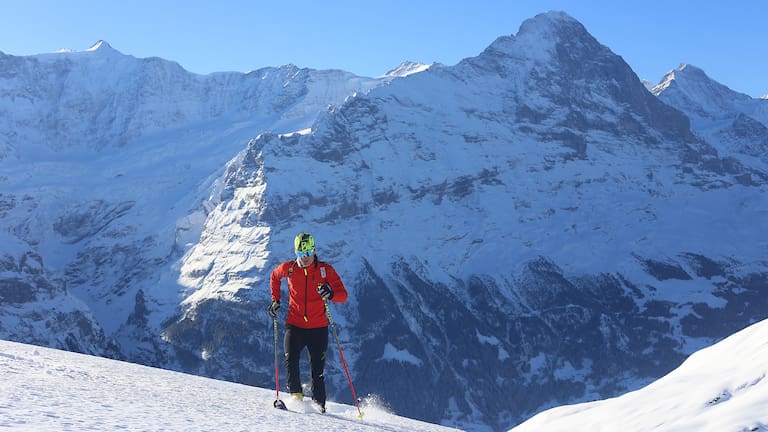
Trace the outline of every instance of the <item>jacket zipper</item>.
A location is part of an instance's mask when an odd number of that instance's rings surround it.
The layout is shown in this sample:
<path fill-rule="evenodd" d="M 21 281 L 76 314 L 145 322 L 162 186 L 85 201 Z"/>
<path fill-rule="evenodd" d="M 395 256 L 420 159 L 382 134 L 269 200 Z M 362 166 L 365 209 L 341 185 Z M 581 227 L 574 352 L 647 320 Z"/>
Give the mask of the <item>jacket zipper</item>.
<path fill-rule="evenodd" d="M 304 322 L 308 322 L 307 312 L 308 306 L 308 272 L 306 268 L 304 268 L 305 278 L 305 298 L 304 317 L 303 315 Z"/>

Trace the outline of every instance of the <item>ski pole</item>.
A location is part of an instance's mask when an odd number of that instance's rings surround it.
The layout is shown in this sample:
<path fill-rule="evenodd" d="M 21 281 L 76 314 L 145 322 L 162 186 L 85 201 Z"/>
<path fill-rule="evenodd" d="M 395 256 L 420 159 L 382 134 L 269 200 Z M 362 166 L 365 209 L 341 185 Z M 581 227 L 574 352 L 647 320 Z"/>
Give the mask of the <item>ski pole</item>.
<path fill-rule="evenodd" d="M 330 309 L 327 301 L 324 301 L 326 314 L 330 325 L 332 330 L 333 335 L 338 348 L 343 367 L 346 374 L 354 401 L 359 414 L 358 418 L 363 419 L 363 414 L 360 408 L 359 403 L 355 391 L 347 364 L 344 357 L 342 349 L 335 327 L 330 311 Z"/>
<path fill-rule="evenodd" d="M 282 400 L 279 399 L 279 377 L 278 354 L 278 325 L 276 316 L 273 319 L 274 336 L 275 358 L 275 378 L 276 398 L 273 404 L 275 408 L 286 410 L 287 408 Z"/>

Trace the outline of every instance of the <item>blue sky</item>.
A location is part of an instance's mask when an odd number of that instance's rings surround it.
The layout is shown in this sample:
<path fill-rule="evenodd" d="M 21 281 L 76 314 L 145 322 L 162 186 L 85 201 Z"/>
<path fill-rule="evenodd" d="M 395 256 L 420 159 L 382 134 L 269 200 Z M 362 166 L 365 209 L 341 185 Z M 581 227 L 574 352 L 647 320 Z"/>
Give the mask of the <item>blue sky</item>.
<path fill-rule="evenodd" d="M 623 57 L 641 78 L 655 82 L 683 62 L 700 67 L 712 78 L 754 98 L 768 93 L 768 0 L 634 2 L 597 0 L 462 0 L 392 0 L 373 2 L 345 0 L 217 0 L 124 0 L 2 0 L 0 10 L 0 51 L 14 56 L 53 52 L 61 48 L 84 50 L 101 38 L 121 52 L 138 57 L 160 57 L 178 62 L 189 71 L 203 74 L 219 71 L 245 71 L 291 63 L 315 69 L 342 69 L 360 75 L 377 77 L 405 60 L 452 65 L 466 57 L 476 56 L 498 36 L 516 33 L 522 21 L 541 12 L 561 9 L 580 21 L 595 38 Z"/>

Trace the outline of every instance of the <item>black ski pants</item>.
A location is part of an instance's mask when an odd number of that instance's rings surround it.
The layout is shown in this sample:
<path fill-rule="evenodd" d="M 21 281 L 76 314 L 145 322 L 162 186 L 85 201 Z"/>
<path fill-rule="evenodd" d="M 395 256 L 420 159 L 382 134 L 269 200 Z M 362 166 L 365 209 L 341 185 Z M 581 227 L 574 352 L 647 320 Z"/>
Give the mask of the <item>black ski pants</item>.
<path fill-rule="evenodd" d="M 302 393 L 299 364 L 301 351 L 306 347 L 309 352 L 312 400 L 325 407 L 326 393 L 324 381 L 324 369 L 328 344 L 328 327 L 306 329 L 287 324 L 284 339 L 284 347 L 288 387 L 290 393 Z"/>

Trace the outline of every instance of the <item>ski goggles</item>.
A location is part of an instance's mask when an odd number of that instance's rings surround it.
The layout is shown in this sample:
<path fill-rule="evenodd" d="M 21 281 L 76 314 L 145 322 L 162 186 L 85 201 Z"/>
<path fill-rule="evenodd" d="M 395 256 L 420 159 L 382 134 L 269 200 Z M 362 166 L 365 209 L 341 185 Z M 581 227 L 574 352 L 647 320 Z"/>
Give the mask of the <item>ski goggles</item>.
<path fill-rule="evenodd" d="M 296 251 L 296 256 L 299 258 L 309 257 L 309 256 L 313 255 L 314 251 L 315 250 L 309 250 L 307 251 Z"/>

